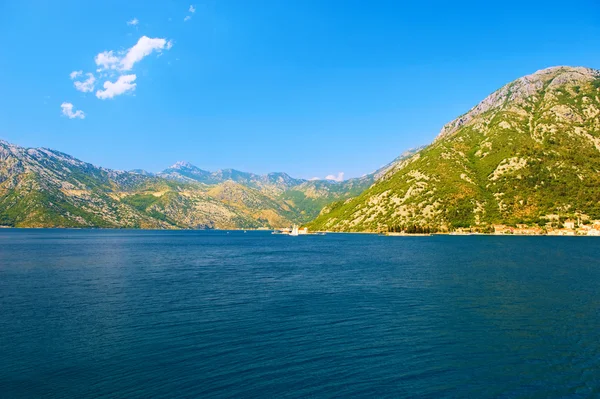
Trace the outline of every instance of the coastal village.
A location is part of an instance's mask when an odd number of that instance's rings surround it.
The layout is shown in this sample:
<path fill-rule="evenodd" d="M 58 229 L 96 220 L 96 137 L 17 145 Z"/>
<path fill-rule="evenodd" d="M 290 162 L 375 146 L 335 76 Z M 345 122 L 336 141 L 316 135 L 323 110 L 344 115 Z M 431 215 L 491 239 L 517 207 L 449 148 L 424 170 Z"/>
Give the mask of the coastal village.
<path fill-rule="evenodd" d="M 561 223 L 557 221 L 553 222 L 548 222 L 545 226 L 521 224 L 517 224 L 513 226 L 502 224 L 496 224 L 492 225 L 493 231 L 488 232 L 488 234 L 501 235 L 536 235 L 559 236 L 600 236 L 600 220 L 591 220 L 583 218 L 576 219 L 566 219 Z M 456 235 L 480 233 L 479 229 L 475 228 L 460 228 L 451 233 Z"/>
<path fill-rule="evenodd" d="M 397 225 L 388 227 L 386 231 L 381 231 L 378 233 L 389 236 L 417 236 L 440 235 L 510 235 L 539 236 L 543 235 L 548 236 L 600 236 L 600 220 L 592 220 L 589 216 L 582 214 L 578 214 L 573 217 L 560 217 L 557 215 L 547 215 L 542 218 L 546 220 L 546 223 L 529 224 L 522 223 L 512 224 L 485 224 L 466 227 L 450 228 L 444 225 L 439 228 L 435 227 L 424 227 L 416 225 L 400 226 Z"/>
<path fill-rule="evenodd" d="M 565 236 L 600 236 L 600 220 L 596 220 L 586 224 L 580 221 L 569 219 L 563 222 L 562 227 L 556 227 L 551 225 L 544 227 L 537 226 L 533 227 L 528 225 L 518 224 L 514 227 L 503 225 L 493 225 L 494 229 L 494 234 L 534 235 Z"/>
<path fill-rule="evenodd" d="M 453 231 L 432 229 L 431 232 L 414 232 L 409 229 L 397 231 L 377 232 L 381 235 L 394 236 L 418 236 L 441 235 L 497 235 L 550 236 L 596 236 L 600 237 L 600 220 L 591 220 L 583 218 L 576 219 L 566 219 L 561 223 L 558 219 L 553 222 L 548 222 L 545 226 L 522 224 L 511 225 L 501 224 L 494 224 L 484 229 L 480 227 L 458 228 Z M 271 234 L 296 235 L 321 235 L 325 233 L 320 231 L 312 232 L 306 227 L 299 228 L 296 224 L 291 228 L 282 228 L 274 230 Z"/>

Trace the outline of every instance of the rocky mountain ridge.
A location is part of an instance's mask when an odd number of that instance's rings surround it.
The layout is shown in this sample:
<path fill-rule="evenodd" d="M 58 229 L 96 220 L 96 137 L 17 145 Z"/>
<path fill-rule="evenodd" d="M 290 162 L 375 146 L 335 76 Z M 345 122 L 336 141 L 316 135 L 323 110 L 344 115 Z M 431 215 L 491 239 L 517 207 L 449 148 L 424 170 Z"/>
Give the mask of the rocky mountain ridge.
<path fill-rule="evenodd" d="M 0 225 L 26 227 L 189 228 L 236 228 L 281 227 L 308 221 L 315 217 L 326 203 L 356 195 L 368 187 L 376 179 L 374 174 L 358 179 L 352 179 L 342 182 L 295 179 L 284 173 L 260 175 L 228 169 L 215 172 L 204 171 L 188 163 L 180 162 L 158 174 L 140 170 L 125 172 L 95 166 L 58 151 L 44 148 L 24 148 L 0 140 Z"/>
<path fill-rule="evenodd" d="M 488 232 L 494 224 L 524 224 L 544 226 L 571 217 L 583 220 L 600 218 L 600 72 L 589 68 L 554 67 L 539 71 L 503 86 L 465 114 L 445 125 L 433 143 L 395 166 L 358 197 L 328 205 L 310 226 L 315 229 L 343 231 L 385 231 L 391 227 L 426 226 L 443 230 L 466 228 Z"/>

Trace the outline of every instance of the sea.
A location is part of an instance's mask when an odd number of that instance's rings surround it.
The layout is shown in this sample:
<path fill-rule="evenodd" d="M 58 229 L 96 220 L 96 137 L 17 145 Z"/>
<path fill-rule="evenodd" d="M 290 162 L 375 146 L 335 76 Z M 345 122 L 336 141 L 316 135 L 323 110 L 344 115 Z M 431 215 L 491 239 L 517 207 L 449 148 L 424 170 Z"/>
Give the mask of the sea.
<path fill-rule="evenodd" d="M 361 234 L 334 234 L 292 237 L 261 231 L 163 231 L 41 229 L 1 229 L 0 234 L 0 398 L 442 398 L 600 398 L 600 239 L 591 237 L 435 236 L 427 237 L 390 237 Z"/>

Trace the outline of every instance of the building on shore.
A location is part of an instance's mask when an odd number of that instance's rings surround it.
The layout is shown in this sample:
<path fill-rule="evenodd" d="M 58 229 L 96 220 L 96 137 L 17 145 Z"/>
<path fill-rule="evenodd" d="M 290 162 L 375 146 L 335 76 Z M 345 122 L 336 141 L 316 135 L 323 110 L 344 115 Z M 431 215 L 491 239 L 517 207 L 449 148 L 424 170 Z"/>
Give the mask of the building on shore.
<path fill-rule="evenodd" d="M 571 219 L 566 219 L 564 223 L 564 228 L 569 229 L 575 229 L 576 225 L 576 221 Z"/>
<path fill-rule="evenodd" d="M 559 229 L 549 230 L 546 235 L 555 236 L 574 236 L 576 235 L 576 231 L 572 229 L 564 228 L 563 229 Z"/>
<path fill-rule="evenodd" d="M 545 234 L 545 230 L 538 226 L 529 226 L 525 224 L 519 224 L 515 227 L 508 226 L 500 224 L 496 224 L 498 225 L 493 225 L 494 230 L 494 234 L 499 235 L 509 234 L 518 235 L 541 235 Z"/>
<path fill-rule="evenodd" d="M 495 235 L 496 234 L 512 234 L 512 231 L 506 225 L 500 224 L 496 224 L 494 225 L 493 226 Z"/>

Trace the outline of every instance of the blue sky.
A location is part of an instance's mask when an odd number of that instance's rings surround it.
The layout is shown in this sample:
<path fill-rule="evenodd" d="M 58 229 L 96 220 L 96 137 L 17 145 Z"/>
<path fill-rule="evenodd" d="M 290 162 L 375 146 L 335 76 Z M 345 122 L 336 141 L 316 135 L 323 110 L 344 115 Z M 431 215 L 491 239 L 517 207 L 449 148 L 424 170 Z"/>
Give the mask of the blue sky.
<path fill-rule="evenodd" d="M 283 171 L 297 177 L 322 177 L 343 172 L 346 178 L 363 175 L 392 160 L 406 149 L 431 142 L 445 123 L 471 108 L 491 92 L 513 79 L 556 64 L 600 68 L 600 4 L 597 0 L 547 1 L 426 1 L 422 2 L 330 0 L 95 1 L 64 1 L 0 0 L 0 34 L 4 39 L 0 67 L 0 138 L 20 145 L 52 147 L 94 164 L 117 169 L 141 168 L 156 172 L 181 159 L 206 169 L 232 168 L 259 173 Z M 71 72 L 83 71 L 72 80 Z M 95 81 L 86 83 L 92 73 Z"/>

